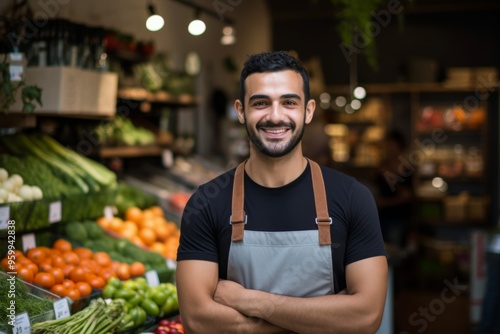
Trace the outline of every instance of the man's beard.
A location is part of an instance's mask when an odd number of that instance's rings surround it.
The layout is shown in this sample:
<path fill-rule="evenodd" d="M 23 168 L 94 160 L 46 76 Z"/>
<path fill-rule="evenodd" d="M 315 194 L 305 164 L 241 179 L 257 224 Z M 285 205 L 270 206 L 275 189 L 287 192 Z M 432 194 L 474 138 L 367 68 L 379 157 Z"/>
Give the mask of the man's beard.
<path fill-rule="evenodd" d="M 266 144 L 258 135 L 258 131 L 261 127 L 272 128 L 286 127 L 291 129 L 292 133 L 296 128 L 296 124 L 289 122 L 284 122 L 274 123 L 267 121 L 262 121 L 256 124 L 256 130 L 250 128 L 245 119 L 246 128 L 249 138 L 253 145 L 263 154 L 273 158 L 280 157 L 284 156 L 291 152 L 300 142 L 303 136 L 305 128 L 305 121 L 300 132 L 293 134 L 291 139 L 287 143 L 283 143 L 282 139 L 270 140 L 267 140 L 271 142 Z"/>

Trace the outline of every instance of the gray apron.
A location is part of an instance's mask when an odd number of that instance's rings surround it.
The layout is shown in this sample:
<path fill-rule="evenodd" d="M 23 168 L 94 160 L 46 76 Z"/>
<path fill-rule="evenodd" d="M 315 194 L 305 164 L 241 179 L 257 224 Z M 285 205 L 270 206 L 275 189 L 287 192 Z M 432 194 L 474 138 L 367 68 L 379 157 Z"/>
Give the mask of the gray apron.
<path fill-rule="evenodd" d="M 328 213 L 326 194 L 321 171 L 318 164 L 309 160 L 311 170 L 315 204 L 316 208 L 318 230 L 270 232 L 244 230 L 247 219 L 244 209 L 244 163 L 240 164 L 236 169 L 233 188 L 231 224 L 232 228 L 232 239 L 230 247 L 228 262 L 228 279 L 240 283 L 246 288 L 259 290 L 277 294 L 298 297 L 308 297 L 334 294 L 334 281 L 330 231 L 331 219 Z"/>

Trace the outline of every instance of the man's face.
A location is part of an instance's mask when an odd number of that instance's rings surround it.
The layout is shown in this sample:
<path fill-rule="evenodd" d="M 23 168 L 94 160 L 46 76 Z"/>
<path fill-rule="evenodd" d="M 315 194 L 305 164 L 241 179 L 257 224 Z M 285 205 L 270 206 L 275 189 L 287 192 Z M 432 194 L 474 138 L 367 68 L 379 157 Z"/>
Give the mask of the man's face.
<path fill-rule="evenodd" d="M 241 101 L 237 100 L 235 105 L 240 123 L 245 124 L 251 142 L 259 152 L 271 157 L 281 157 L 289 153 L 296 148 L 302 137 L 305 127 L 312 119 L 315 106 L 314 100 L 304 102 L 303 83 L 300 73 L 290 70 L 276 72 L 256 73 L 249 75 L 245 81 L 245 111 L 242 106 Z"/>

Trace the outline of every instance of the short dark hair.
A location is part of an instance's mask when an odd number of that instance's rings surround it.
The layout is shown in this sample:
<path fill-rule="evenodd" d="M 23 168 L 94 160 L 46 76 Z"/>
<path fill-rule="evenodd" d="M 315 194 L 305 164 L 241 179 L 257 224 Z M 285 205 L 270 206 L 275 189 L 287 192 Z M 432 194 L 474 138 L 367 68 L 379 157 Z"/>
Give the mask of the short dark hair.
<path fill-rule="evenodd" d="M 309 78 L 307 72 L 299 60 L 291 55 L 286 51 L 273 51 L 250 55 L 245 63 L 240 76 L 240 99 L 243 106 L 244 106 L 244 99 L 246 91 L 245 88 L 245 81 L 248 76 L 254 73 L 274 72 L 288 70 L 292 70 L 299 73 L 303 80 L 303 90 L 305 98 L 305 106 L 310 98 Z"/>

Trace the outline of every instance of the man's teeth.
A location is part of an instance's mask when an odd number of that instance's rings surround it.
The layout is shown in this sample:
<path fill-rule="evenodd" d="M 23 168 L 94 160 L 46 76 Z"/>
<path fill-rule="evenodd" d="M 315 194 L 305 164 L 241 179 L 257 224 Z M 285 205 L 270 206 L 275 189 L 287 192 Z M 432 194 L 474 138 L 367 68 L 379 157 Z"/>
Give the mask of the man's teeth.
<path fill-rule="evenodd" d="M 275 134 L 282 133 L 286 131 L 285 129 L 266 129 L 266 133 L 267 132 Z"/>

